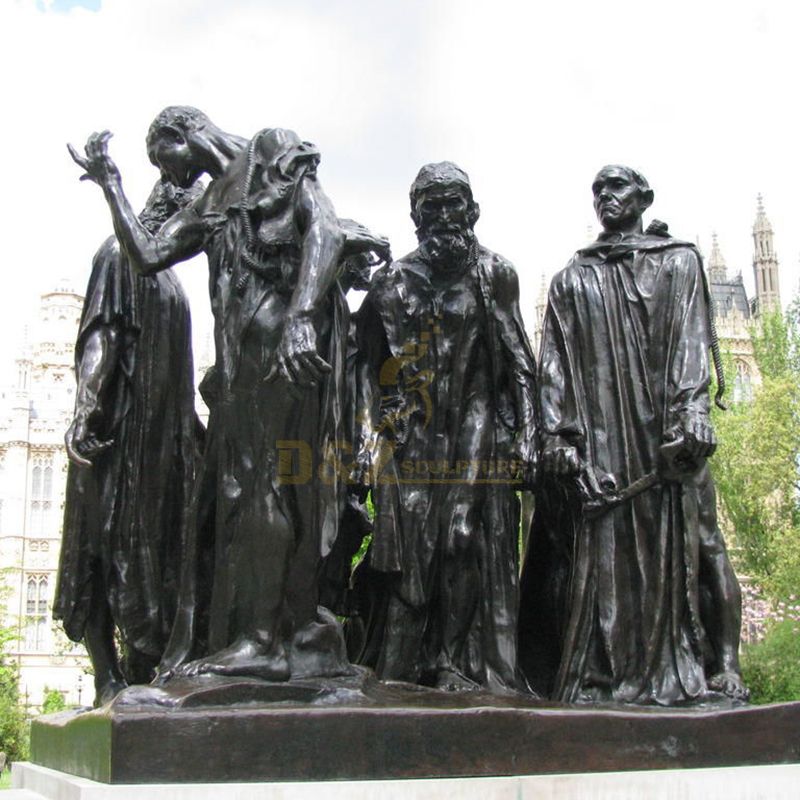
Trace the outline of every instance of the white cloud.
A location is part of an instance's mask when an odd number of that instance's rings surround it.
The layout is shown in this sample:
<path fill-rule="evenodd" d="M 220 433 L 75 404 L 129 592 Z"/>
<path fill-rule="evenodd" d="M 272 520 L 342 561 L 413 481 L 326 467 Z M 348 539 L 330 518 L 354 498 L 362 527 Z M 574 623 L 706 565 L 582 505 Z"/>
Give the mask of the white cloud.
<path fill-rule="evenodd" d="M 531 318 L 542 272 L 553 273 L 582 242 L 593 218 L 588 186 L 597 167 L 612 161 L 630 162 L 645 173 L 656 190 L 655 215 L 669 222 L 674 234 L 708 243 L 712 228 L 718 232 L 729 266 L 750 276 L 750 234 L 757 192 L 763 191 L 781 259 L 784 298 L 796 287 L 800 234 L 793 222 L 798 216 L 797 118 L 788 82 L 800 72 L 794 38 L 799 16 L 794 4 L 697 2 L 680 0 L 665 7 L 632 2 L 527 4 L 498 0 L 492 2 L 368 3 L 355 0 L 282 2 L 191 2 L 187 0 L 105 0 L 98 14 L 77 7 L 68 14 L 42 14 L 31 0 L 0 7 L 0 67 L 5 77 L 3 138 L 6 188 L 1 201 L 7 290 L 0 297 L 3 352 L 11 358 L 22 322 L 36 309 L 36 296 L 64 276 L 83 287 L 94 250 L 111 229 L 100 190 L 77 182 L 79 172 L 66 155 L 65 141 L 81 144 L 92 130 L 108 128 L 116 133 L 110 147 L 137 207 L 156 177 L 142 146 L 148 123 L 160 108 L 171 103 L 197 104 L 222 126 L 245 136 L 264 126 L 290 126 L 323 149 L 322 179 L 338 210 L 390 235 L 397 256 L 414 246 L 406 191 L 418 168 L 426 161 L 452 158 L 470 173 L 483 214 L 477 230 L 484 243 L 513 259 L 521 273 L 526 318 Z M 204 267 L 197 262 L 179 268 L 202 329 L 208 322 Z"/>

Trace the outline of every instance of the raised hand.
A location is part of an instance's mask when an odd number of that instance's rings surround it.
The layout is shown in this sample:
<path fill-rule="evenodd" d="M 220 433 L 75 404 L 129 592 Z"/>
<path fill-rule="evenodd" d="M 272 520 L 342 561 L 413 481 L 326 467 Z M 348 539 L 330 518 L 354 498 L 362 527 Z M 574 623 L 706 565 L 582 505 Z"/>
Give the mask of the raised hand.
<path fill-rule="evenodd" d="M 103 187 L 109 186 L 113 181 L 119 181 L 120 174 L 118 169 L 108 153 L 108 141 L 112 135 L 111 131 L 106 130 L 100 133 L 93 133 L 89 138 L 85 146 L 85 157 L 80 155 L 76 149 L 70 144 L 66 145 L 73 160 L 85 171 L 79 180 L 90 180 Z"/>

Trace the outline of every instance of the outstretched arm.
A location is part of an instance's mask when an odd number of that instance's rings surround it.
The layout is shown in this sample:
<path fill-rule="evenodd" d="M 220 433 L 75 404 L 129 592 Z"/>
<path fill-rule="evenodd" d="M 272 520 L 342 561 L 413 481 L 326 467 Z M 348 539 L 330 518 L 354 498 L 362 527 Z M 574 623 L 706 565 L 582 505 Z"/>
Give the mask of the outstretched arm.
<path fill-rule="evenodd" d="M 202 221 L 192 208 L 177 213 L 157 234 L 151 234 L 140 222 L 123 190 L 119 170 L 108 154 L 107 145 L 111 132 L 90 135 L 85 148 L 85 157 L 81 156 L 70 144 L 68 149 L 74 161 L 86 171 L 80 180 L 90 180 L 101 186 L 110 209 L 116 236 L 137 271 L 143 274 L 148 274 L 162 270 L 199 253 L 203 246 L 205 229 Z"/>
<path fill-rule="evenodd" d="M 301 257 L 296 287 L 287 310 L 283 335 L 276 353 L 276 369 L 290 382 L 302 385 L 312 385 L 321 380 L 332 368 L 317 352 L 313 315 L 320 309 L 337 276 L 337 269 L 345 238 L 332 205 L 314 176 L 307 175 L 301 179 L 296 198 L 295 218 L 302 235 Z"/>

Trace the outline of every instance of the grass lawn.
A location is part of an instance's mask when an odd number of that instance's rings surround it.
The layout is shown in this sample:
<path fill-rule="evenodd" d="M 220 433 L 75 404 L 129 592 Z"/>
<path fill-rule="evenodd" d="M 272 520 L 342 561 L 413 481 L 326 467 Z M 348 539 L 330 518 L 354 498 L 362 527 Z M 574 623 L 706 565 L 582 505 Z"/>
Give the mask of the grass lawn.
<path fill-rule="evenodd" d="M 0 790 L 9 789 L 11 786 L 11 775 L 10 770 L 4 770 L 0 776 Z"/>

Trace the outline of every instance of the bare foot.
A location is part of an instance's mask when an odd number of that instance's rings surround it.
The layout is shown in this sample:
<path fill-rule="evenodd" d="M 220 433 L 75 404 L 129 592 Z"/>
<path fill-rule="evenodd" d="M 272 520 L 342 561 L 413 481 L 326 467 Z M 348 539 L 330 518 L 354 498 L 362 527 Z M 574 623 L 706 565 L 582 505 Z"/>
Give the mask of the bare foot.
<path fill-rule="evenodd" d="M 275 681 L 284 681 L 289 679 L 290 673 L 288 660 L 282 646 L 269 652 L 266 646 L 250 639 L 240 638 L 230 646 L 206 657 L 185 664 L 175 670 L 175 676 L 192 677 L 203 674 L 214 674 L 228 676 L 253 676 Z"/>
<path fill-rule="evenodd" d="M 707 682 L 708 688 L 713 691 L 721 693 L 735 700 L 746 702 L 749 698 L 750 694 L 749 690 L 744 684 L 741 676 L 738 672 L 732 671 L 723 671 L 711 677 Z"/>
<path fill-rule="evenodd" d="M 121 692 L 129 686 L 124 680 L 110 680 L 100 685 L 96 685 L 96 693 L 93 707 L 98 708 L 105 705 L 110 702 Z"/>
<path fill-rule="evenodd" d="M 447 691 L 474 691 L 480 688 L 478 684 L 450 667 L 439 670 L 436 681 L 436 688 Z"/>

